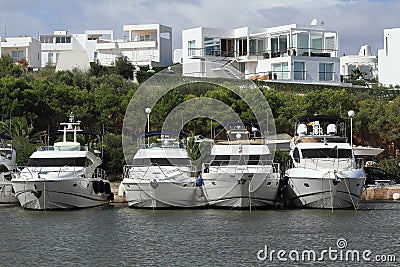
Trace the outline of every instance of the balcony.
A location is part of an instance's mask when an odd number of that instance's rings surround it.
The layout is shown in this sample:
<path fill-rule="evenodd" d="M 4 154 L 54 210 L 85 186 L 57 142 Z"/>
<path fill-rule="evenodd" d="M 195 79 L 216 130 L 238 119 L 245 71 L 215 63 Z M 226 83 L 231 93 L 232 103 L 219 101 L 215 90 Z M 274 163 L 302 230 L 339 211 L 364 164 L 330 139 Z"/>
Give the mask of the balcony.
<path fill-rule="evenodd" d="M 157 48 L 157 44 L 156 40 L 151 40 L 147 41 L 132 41 L 120 42 L 118 43 L 118 47 L 122 49 L 136 49 Z"/>
<path fill-rule="evenodd" d="M 236 53 L 235 51 L 230 51 L 216 50 L 212 50 L 204 48 L 189 48 L 188 51 L 188 56 L 193 59 L 198 58 L 205 58 L 205 56 L 224 57 L 224 58 L 229 57 L 235 57 Z"/>
<path fill-rule="evenodd" d="M 260 53 L 264 59 L 281 57 L 292 56 L 296 56 L 317 57 L 337 57 L 337 50 L 329 49 L 306 48 L 305 48 L 292 47 L 288 49 L 274 50 L 263 51 Z"/>
<path fill-rule="evenodd" d="M 99 50 L 103 50 L 116 49 L 117 47 L 117 43 L 115 42 L 100 42 L 96 44 L 96 48 Z"/>
<path fill-rule="evenodd" d="M 41 44 L 42 48 L 42 51 L 46 51 L 63 50 L 72 50 L 73 48 L 72 43 L 43 43 Z"/>
<path fill-rule="evenodd" d="M 264 71 L 266 72 L 262 72 L 246 74 L 246 78 L 248 78 L 252 80 L 260 80 L 264 81 L 269 80 L 274 81 L 272 80 L 279 81 L 286 81 L 290 80 L 297 81 L 305 81 L 307 76 L 307 72 L 305 71 Z"/>
<path fill-rule="evenodd" d="M 259 51 L 232 51 L 214 50 L 210 50 L 206 48 L 188 48 L 188 56 L 193 59 L 201 59 L 207 56 L 220 57 L 229 57 L 238 58 L 242 61 L 256 61 L 266 59 L 282 57 L 293 56 L 318 57 L 337 57 L 337 50 L 329 49 L 303 48 L 292 47 L 288 49 L 275 50 Z"/>

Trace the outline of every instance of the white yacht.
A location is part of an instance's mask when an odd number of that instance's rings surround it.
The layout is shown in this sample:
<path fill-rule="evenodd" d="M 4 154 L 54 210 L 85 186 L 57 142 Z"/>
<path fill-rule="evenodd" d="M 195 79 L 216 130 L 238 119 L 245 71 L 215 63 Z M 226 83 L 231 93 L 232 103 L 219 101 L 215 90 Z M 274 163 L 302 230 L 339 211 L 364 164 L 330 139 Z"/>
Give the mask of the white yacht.
<path fill-rule="evenodd" d="M 345 127 L 345 123 L 342 119 L 337 117 L 321 116 L 305 116 L 298 119 L 295 130 L 296 134 L 292 139 L 290 144 L 291 148 L 290 155 L 292 161 L 285 173 L 285 178 L 287 181 L 284 197 L 286 202 L 289 206 L 315 208 L 325 208 L 329 209 L 346 208 L 356 208 L 362 193 L 366 176 L 361 164 L 357 164 L 352 147 L 347 141 Z"/>
<path fill-rule="evenodd" d="M 214 144 L 211 150 L 211 156 L 210 163 L 203 164 L 202 171 L 202 177 L 204 185 L 204 193 L 207 201 L 210 206 L 237 209 L 257 207 L 273 207 L 277 200 L 280 176 L 279 171 L 279 164 L 272 163 L 270 151 L 265 139 L 260 132 L 257 124 L 247 123 L 228 123 L 217 127 L 216 130 L 220 130 L 214 139 Z M 251 134 L 247 127 L 252 129 Z"/>
<path fill-rule="evenodd" d="M 11 137 L 4 134 L 0 134 L 0 141 L 1 139 L 0 146 L 0 206 L 9 205 L 14 205 L 19 203 L 15 195 L 12 187 L 11 180 L 15 176 L 16 160 L 16 151 L 12 148 Z M 7 140 L 9 144 L 6 144 L 5 140 Z"/>
<path fill-rule="evenodd" d="M 139 148 L 134 157 L 131 165 L 124 166 L 124 178 L 120 186 L 120 194 L 125 193 L 129 207 L 136 208 L 188 208 L 201 206 L 205 204 L 202 194 L 201 185 L 196 187 L 196 180 L 194 166 L 192 166 L 184 141 L 179 138 L 185 138 L 187 134 L 171 131 L 159 130 L 157 131 L 147 132 L 141 135 L 138 140 Z"/>
<path fill-rule="evenodd" d="M 89 151 L 87 146 L 82 146 L 77 140 L 77 133 L 85 133 L 79 129 L 80 121 L 74 123 L 74 117 L 72 113 L 68 123 L 61 123 L 63 138 L 63 142 L 55 142 L 53 146 L 46 146 L 40 147 L 30 156 L 26 167 L 22 168 L 18 176 L 12 179 L 12 184 L 16 195 L 22 207 L 27 209 L 40 210 L 57 210 L 83 208 L 87 208 L 107 204 L 113 196 L 110 189 L 110 184 L 102 180 L 105 172 L 97 168 L 101 163 L 101 159 L 93 153 Z M 73 141 L 67 141 L 67 134 L 73 133 Z"/>

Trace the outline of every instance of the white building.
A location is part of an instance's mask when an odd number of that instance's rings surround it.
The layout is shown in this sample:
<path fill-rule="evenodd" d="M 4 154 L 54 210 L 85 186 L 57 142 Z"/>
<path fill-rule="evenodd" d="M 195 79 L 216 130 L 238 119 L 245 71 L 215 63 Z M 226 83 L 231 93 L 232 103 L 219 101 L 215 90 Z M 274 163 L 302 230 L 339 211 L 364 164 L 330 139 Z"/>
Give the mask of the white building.
<path fill-rule="evenodd" d="M 173 63 L 176 64 L 182 64 L 183 62 L 183 51 L 180 47 L 179 49 L 174 49 L 173 58 Z"/>
<path fill-rule="evenodd" d="M 357 68 L 362 72 L 363 72 L 367 75 L 363 77 L 369 79 L 374 78 L 378 79 L 378 60 L 377 56 L 371 54 L 371 45 L 362 45 L 358 54 L 359 55 L 349 55 L 340 57 L 340 73 L 344 80 L 344 81 L 351 76 L 353 70 Z"/>
<path fill-rule="evenodd" d="M 244 74 L 246 78 L 304 83 L 329 84 L 340 85 L 340 68 L 338 54 L 338 33 L 334 31 L 327 31 L 316 25 L 302 26 L 295 24 L 269 28 L 251 28 L 247 27 L 229 30 L 203 27 L 185 30 L 182 34 L 183 62 L 183 73 L 187 76 L 213 76 L 213 72 L 219 71 L 227 66 L 233 67 Z M 206 62 L 220 62 L 222 67 L 218 69 L 206 69 Z"/>
<path fill-rule="evenodd" d="M 398 62 L 400 62 L 400 49 L 397 48 L 400 46 L 400 28 L 396 28 L 392 29 L 384 29 L 384 48 L 378 51 L 378 62 L 379 70 L 378 79 L 379 83 L 387 87 L 400 85 L 400 78 L 398 70 Z"/>
<path fill-rule="evenodd" d="M 88 30 L 83 34 L 70 34 L 66 31 L 56 31 L 50 35 L 41 35 L 40 40 L 42 43 L 42 59 L 41 66 L 52 65 L 57 65 L 61 53 L 68 52 L 86 52 L 88 62 L 97 62 L 102 65 L 107 66 L 113 66 L 117 58 L 122 55 L 127 57 L 133 65 L 142 66 L 168 66 L 172 65 L 172 28 L 158 24 L 143 24 L 141 25 L 124 25 L 123 28 L 127 35 L 125 39 L 115 40 L 112 30 Z"/>
<path fill-rule="evenodd" d="M 26 59 L 29 65 L 27 66 L 30 68 L 39 68 L 41 59 L 41 45 L 39 41 L 31 37 L 14 37 L 10 38 L 6 38 L 2 39 L 0 46 L 0 54 L 8 54 L 12 58 L 13 62 L 15 62 L 21 59 Z"/>
<path fill-rule="evenodd" d="M 118 42 L 118 46 L 120 49 L 122 54 L 128 57 L 134 65 L 141 66 L 151 65 L 154 66 L 168 66 L 172 65 L 172 28 L 170 27 L 158 24 L 143 24 L 139 25 L 123 25 L 124 32 L 128 32 L 128 38 L 123 42 Z"/>
<path fill-rule="evenodd" d="M 41 48 L 42 54 L 42 59 L 41 66 L 44 67 L 47 65 L 57 65 L 60 53 L 66 52 L 81 51 L 86 51 L 86 45 L 84 41 L 87 37 L 83 34 L 70 34 L 66 31 L 54 31 L 54 33 L 50 35 L 40 35 Z"/>

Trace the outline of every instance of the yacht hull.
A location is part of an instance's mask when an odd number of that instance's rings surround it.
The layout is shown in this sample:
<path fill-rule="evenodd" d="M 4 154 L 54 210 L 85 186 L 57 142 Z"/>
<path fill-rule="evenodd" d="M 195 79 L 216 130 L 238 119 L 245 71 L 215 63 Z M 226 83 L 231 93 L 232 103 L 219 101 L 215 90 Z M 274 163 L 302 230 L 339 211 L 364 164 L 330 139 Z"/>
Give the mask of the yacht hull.
<path fill-rule="evenodd" d="M 18 200 L 15 195 L 13 190 L 11 182 L 7 181 L 1 181 L 0 184 L 0 206 L 17 205 L 19 204 Z"/>
<path fill-rule="evenodd" d="M 275 206 L 279 185 L 279 175 L 276 173 L 203 173 L 202 176 L 204 184 L 204 191 L 207 202 L 210 206 L 225 208 L 241 209 L 253 207 L 262 207 L 266 208 Z"/>
<path fill-rule="evenodd" d="M 80 179 L 75 179 L 52 180 L 37 179 L 27 180 L 20 180 L 16 179 L 12 182 L 16 196 L 22 208 L 36 210 L 56 210 L 73 209 L 88 208 L 108 204 L 108 197 L 106 193 L 102 192 L 95 193 L 95 188 L 94 184 L 96 180 Z"/>
<path fill-rule="evenodd" d="M 291 169 L 287 171 L 288 182 L 285 194 L 284 195 L 284 201 L 288 206 L 297 207 L 327 209 L 345 209 L 356 208 L 363 190 L 365 176 L 362 169 L 357 169 L 349 171 L 342 171 L 339 175 L 332 171 L 325 171 L 309 170 L 302 168 L 298 168 L 301 170 Z M 304 176 L 304 172 L 309 175 Z"/>
<path fill-rule="evenodd" d="M 191 208 L 203 206 L 205 205 L 202 189 L 201 187 L 196 187 L 195 182 L 176 182 L 155 180 L 151 181 L 147 180 L 124 179 L 123 184 L 126 197 L 129 207 L 134 208 L 150 208 L 154 209 L 163 208 Z"/>

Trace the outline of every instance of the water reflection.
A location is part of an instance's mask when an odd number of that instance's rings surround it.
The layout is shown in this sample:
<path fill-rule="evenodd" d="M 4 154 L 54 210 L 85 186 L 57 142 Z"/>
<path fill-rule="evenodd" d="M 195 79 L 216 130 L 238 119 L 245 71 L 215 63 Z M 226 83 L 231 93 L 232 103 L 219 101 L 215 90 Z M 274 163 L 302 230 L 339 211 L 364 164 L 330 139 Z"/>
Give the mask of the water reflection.
<path fill-rule="evenodd" d="M 194 210 L 142 210 L 130 209 L 126 206 L 106 207 L 73 211 L 59 211 L 40 212 L 23 210 L 17 207 L 0 208 L 1 228 L 0 238 L 2 247 L 0 254 L 2 261 L 1 266 L 42 266 L 46 265 L 103 266 L 162 265 L 198 266 L 202 265 L 223 266 L 233 265 L 238 266 L 266 264 L 257 260 L 257 252 L 266 245 L 274 250 L 309 249 L 322 250 L 330 246 L 335 248 L 338 238 L 345 238 L 349 248 L 361 250 L 368 249 L 376 253 L 388 253 L 397 254 L 400 260 L 400 251 L 397 245 L 400 236 L 397 225 L 400 220 L 400 202 L 369 202 L 361 204 L 359 210 L 314 210 L 310 209 L 288 210 L 237 211 L 204 209 Z M 328 261 L 325 265 L 335 265 Z M 268 262 L 269 267 L 276 264 Z"/>

